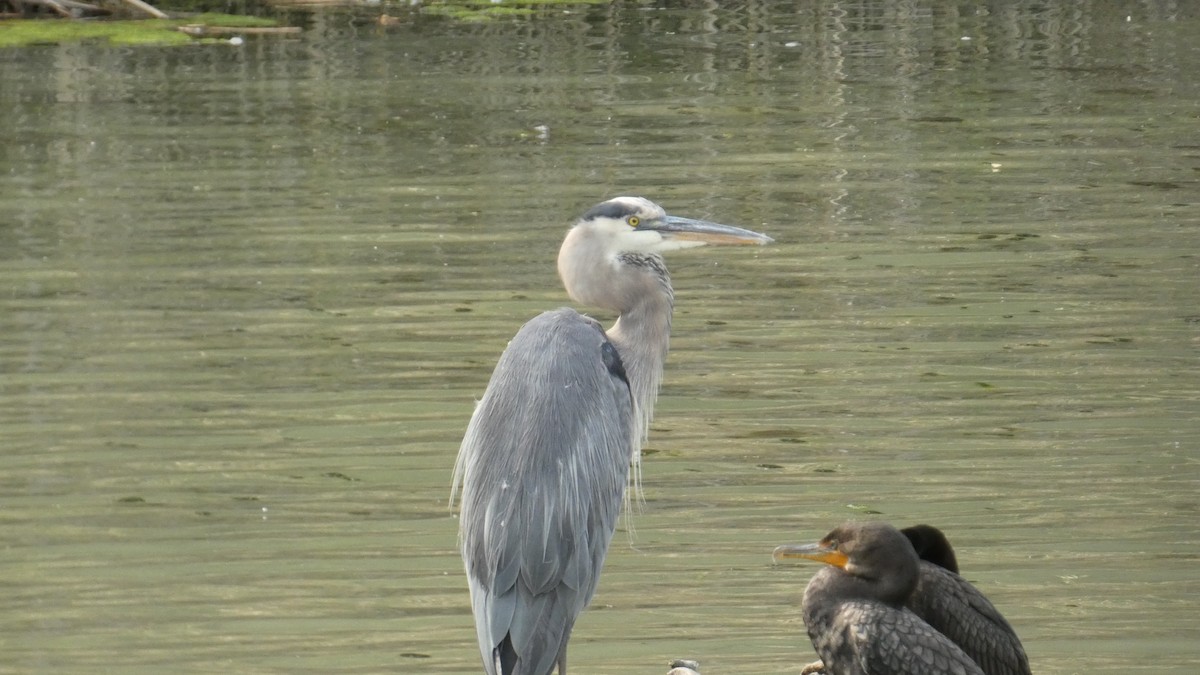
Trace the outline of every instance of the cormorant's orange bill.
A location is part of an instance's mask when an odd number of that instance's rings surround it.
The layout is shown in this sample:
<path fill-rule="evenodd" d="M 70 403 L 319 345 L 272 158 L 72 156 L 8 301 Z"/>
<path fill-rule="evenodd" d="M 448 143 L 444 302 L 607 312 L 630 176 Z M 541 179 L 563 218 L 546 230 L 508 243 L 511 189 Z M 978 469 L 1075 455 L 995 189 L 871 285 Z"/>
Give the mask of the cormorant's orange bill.
<path fill-rule="evenodd" d="M 776 562 L 791 558 L 802 558 L 824 563 L 844 569 L 849 560 L 847 556 L 841 552 L 818 543 L 805 545 L 781 545 L 774 549 L 773 558 Z"/>

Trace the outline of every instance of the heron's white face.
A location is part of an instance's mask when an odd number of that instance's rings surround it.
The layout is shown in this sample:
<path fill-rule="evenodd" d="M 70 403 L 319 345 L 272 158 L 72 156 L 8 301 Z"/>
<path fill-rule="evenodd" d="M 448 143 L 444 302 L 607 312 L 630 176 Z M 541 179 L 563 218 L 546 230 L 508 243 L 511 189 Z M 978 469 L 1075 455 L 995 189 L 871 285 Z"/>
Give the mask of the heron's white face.
<path fill-rule="evenodd" d="M 668 217 L 664 209 L 656 203 L 641 197 L 622 196 L 611 199 L 592 210 L 604 214 L 592 216 L 590 227 L 611 244 L 610 252 L 613 256 L 625 253 L 655 254 L 706 245 L 703 239 L 681 237 L 673 231 L 658 229 L 665 225 Z"/>
<path fill-rule="evenodd" d="M 625 196 L 608 200 L 589 209 L 566 235 L 558 255 L 558 271 L 571 297 L 578 302 L 625 312 L 639 299 L 665 287 L 669 302 L 669 287 L 665 268 L 660 261 L 648 260 L 633 265 L 623 257 L 631 254 L 648 257 L 670 251 L 712 244 L 721 245 L 753 244 L 760 245 L 771 242 L 770 237 L 744 229 L 710 222 L 668 215 L 663 208 L 645 198 Z"/>

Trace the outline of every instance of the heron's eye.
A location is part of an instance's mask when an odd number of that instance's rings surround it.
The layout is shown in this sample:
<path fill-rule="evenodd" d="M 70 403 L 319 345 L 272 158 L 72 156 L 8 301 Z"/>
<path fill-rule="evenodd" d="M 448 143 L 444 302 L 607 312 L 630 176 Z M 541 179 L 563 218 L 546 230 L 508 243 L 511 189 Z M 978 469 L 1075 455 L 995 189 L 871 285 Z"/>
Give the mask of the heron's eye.
<path fill-rule="evenodd" d="M 627 221 L 628 225 L 635 228 L 640 224 L 640 218 L 636 216 L 628 216 Z"/>

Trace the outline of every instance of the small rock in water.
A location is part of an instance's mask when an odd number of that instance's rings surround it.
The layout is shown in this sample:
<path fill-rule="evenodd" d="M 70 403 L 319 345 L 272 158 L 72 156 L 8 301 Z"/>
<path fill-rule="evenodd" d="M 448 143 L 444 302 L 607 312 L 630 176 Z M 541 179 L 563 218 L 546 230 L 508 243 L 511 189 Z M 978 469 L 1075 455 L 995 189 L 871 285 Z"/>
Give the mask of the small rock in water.
<path fill-rule="evenodd" d="M 670 664 L 671 669 L 667 675 L 699 675 L 699 662 L 687 659 L 675 659 Z"/>

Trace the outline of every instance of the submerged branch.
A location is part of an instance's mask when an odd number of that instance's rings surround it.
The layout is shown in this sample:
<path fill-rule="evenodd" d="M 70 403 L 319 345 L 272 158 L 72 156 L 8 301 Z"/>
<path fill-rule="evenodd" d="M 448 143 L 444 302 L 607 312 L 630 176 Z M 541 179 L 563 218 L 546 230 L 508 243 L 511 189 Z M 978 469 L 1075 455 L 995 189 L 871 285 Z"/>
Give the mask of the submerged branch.
<path fill-rule="evenodd" d="M 156 18 L 164 19 L 169 17 L 167 14 L 147 3 L 142 0 L 121 0 L 125 3 Z"/>

